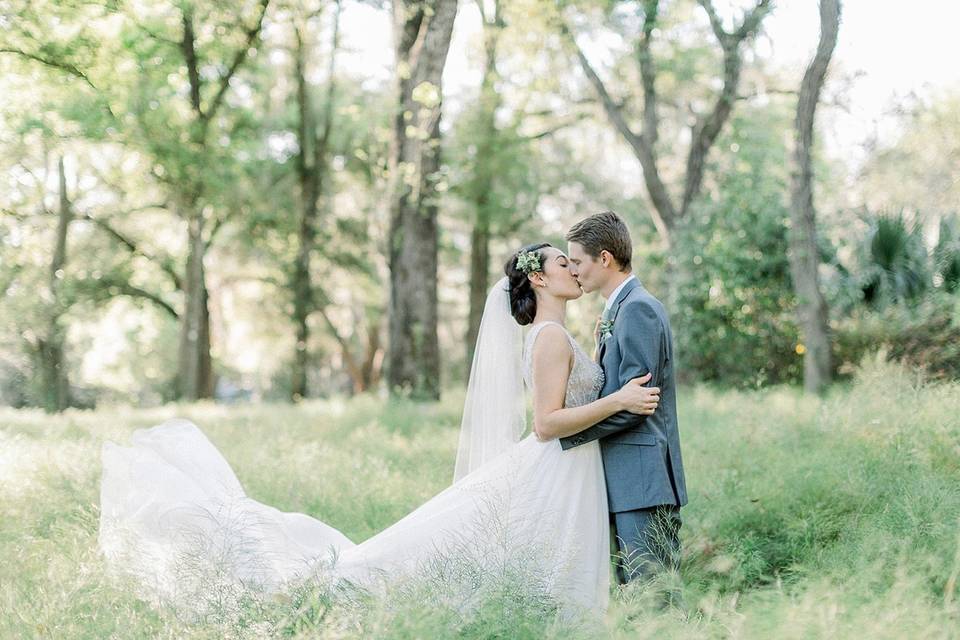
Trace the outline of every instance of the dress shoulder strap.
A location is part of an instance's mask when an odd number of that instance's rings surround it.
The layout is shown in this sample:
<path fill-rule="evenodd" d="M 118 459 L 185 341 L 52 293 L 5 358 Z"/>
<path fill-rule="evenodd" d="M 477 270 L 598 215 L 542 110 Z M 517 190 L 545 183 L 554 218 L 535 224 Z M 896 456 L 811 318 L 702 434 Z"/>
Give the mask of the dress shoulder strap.
<path fill-rule="evenodd" d="M 567 338 L 568 342 L 573 349 L 576 350 L 576 346 L 572 336 L 562 324 L 554 321 L 542 321 L 532 326 L 526 338 L 524 348 L 524 360 L 527 361 L 531 360 L 533 346 L 536 339 L 542 329 L 549 325 L 555 325 L 560 327 L 563 331 Z"/>
<path fill-rule="evenodd" d="M 562 329 L 573 352 L 576 360 L 578 350 L 578 346 L 572 335 L 569 332 L 562 324 L 554 321 L 542 321 L 532 326 L 527 334 L 523 350 L 523 378 L 528 387 L 532 388 L 532 355 L 533 347 L 537 337 L 544 327 L 550 325 L 554 325 L 558 326 Z"/>

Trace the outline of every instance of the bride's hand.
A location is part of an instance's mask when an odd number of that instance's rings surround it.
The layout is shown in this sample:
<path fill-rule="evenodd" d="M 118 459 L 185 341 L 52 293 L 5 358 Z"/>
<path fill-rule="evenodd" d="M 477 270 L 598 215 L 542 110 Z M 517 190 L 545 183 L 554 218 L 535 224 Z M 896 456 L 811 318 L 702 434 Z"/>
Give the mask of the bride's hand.
<path fill-rule="evenodd" d="M 651 379 L 652 374 L 648 373 L 641 377 L 635 378 L 626 383 L 620 390 L 616 392 L 619 396 L 625 410 L 638 415 L 652 415 L 658 406 L 660 398 L 660 388 L 642 386 Z"/>

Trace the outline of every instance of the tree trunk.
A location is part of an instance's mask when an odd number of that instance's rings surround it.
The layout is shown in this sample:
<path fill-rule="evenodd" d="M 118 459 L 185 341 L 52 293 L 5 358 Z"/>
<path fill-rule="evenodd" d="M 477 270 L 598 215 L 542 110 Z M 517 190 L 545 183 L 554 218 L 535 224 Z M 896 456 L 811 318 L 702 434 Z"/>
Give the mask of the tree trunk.
<path fill-rule="evenodd" d="M 383 351 L 380 344 L 380 329 L 379 322 L 375 319 L 367 323 L 367 343 L 365 357 L 361 367 L 361 385 L 360 392 L 368 390 L 376 386 L 379 382 L 383 357 Z"/>
<path fill-rule="evenodd" d="M 577 43 L 573 31 L 561 20 L 561 29 L 574 51 L 584 73 L 596 92 L 610 121 L 627 143 L 641 167 L 646 188 L 651 204 L 650 215 L 668 255 L 672 254 L 671 249 L 678 231 L 687 218 L 691 206 L 701 193 L 706 163 L 710 151 L 732 111 L 740 82 L 742 62 L 742 45 L 757 32 L 761 22 L 770 10 L 772 0 L 758 0 L 729 31 L 725 28 L 711 0 L 697 0 L 706 14 L 722 54 L 723 64 L 721 88 L 709 110 L 696 116 L 691 131 L 691 140 L 682 181 L 682 196 L 676 201 L 662 175 L 658 156 L 660 123 L 658 109 L 657 74 L 659 69 L 652 52 L 652 41 L 660 31 L 660 0 L 643 0 L 643 22 L 636 45 L 636 54 L 640 75 L 640 94 L 642 98 L 642 127 L 639 133 L 632 127 L 619 101 L 614 98 Z M 666 300 L 671 309 L 675 309 L 684 270 L 691 266 L 672 262 L 665 273 Z"/>
<path fill-rule="evenodd" d="M 173 199 L 179 203 L 179 215 L 187 222 L 188 236 L 188 254 L 184 281 L 185 309 L 182 316 L 179 346 L 178 391 L 181 398 L 188 400 L 212 397 L 214 389 L 211 351 L 210 319 L 204 261 L 208 244 L 204 236 L 205 218 L 203 201 L 207 188 L 202 170 L 191 179 L 174 186 Z M 196 47 L 193 4 L 183 5 L 181 16 L 182 34 L 178 44 L 186 67 L 189 86 L 189 105 L 193 118 L 186 135 L 197 152 L 196 157 L 206 158 L 208 130 L 224 101 L 232 79 L 245 61 L 261 31 L 269 0 L 259 0 L 259 10 L 253 26 L 243 28 L 244 43 L 234 51 L 232 59 L 223 61 L 227 71 L 220 76 L 211 99 L 204 106 L 203 95 L 203 62 Z"/>
<path fill-rule="evenodd" d="M 306 28 L 298 24 L 293 28 L 296 41 L 295 60 L 295 71 L 297 87 L 298 129 L 298 152 L 296 162 L 301 201 L 297 252 L 291 284 L 294 304 L 294 318 L 296 337 L 291 389 L 291 399 L 295 402 L 308 396 L 307 384 L 309 359 L 309 317 L 316 309 L 316 294 L 311 275 L 311 255 L 315 248 L 320 200 L 324 187 L 328 142 L 332 126 L 333 104 L 335 90 L 334 75 L 336 54 L 339 40 L 339 27 L 341 4 L 337 2 L 334 18 L 326 100 L 319 136 L 310 99 L 310 92 L 307 77 L 308 46 L 304 39 Z"/>
<path fill-rule="evenodd" d="M 183 215 L 188 221 L 188 255 L 185 281 L 185 308 L 181 318 L 181 324 L 179 348 L 179 370 L 178 380 L 180 397 L 190 401 L 213 396 L 212 360 L 210 350 L 210 320 L 204 264 L 206 245 L 203 239 L 203 219 L 193 205 L 193 213 Z"/>
<path fill-rule="evenodd" d="M 466 365 L 468 375 L 472 363 L 481 320 L 487 296 L 488 282 L 488 275 L 490 271 L 490 231 L 488 222 L 484 219 L 477 219 L 471 233 L 471 245 L 469 283 L 469 311 L 467 332 L 466 336 L 467 356 Z M 478 208 L 478 217 L 485 216 Z"/>
<path fill-rule="evenodd" d="M 387 377 L 391 392 L 419 399 L 440 399 L 440 366 L 437 327 L 437 199 L 436 184 L 440 160 L 441 77 L 448 51 L 457 7 L 456 0 L 393 1 L 398 89 L 398 111 L 395 117 L 390 163 L 392 194 L 389 237 L 390 296 L 389 315 L 389 350 L 387 358 Z"/>
<path fill-rule="evenodd" d="M 308 320 L 313 307 L 313 291 L 311 282 L 310 257 L 314 245 L 319 189 L 319 169 L 317 165 L 315 131 L 309 98 L 306 76 L 306 51 L 301 30 L 298 26 L 295 30 L 297 44 L 296 53 L 296 71 L 298 118 L 298 144 L 300 148 L 297 158 L 297 173 L 300 187 L 301 209 L 298 231 L 298 246 L 292 278 L 292 287 L 296 333 L 295 352 L 291 389 L 291 399 L 296 402 L 307 396 L 308 347 L 310 334 Z"/>
<path fill-rule="evenodd" d="M 496 113 L 503 101 L 495 86 L 498 79 L 497 54 L 500 35 L 504 26 L 499 3 L 495 1 L 489 9 L 492 13 L 488 14 L 480 2 L 484 26 L 485 62 L 480 91 L 482 113 L 481 126 L 483 130 L 482 142 L 478 150 L 474 167 L 475 181 L 473 192 L 474 198 L 474 226 L 471 232 L 468 323 L 466 335 L 466 369 L 469 376 L 489 285 L 491 228 L 490 195 L 496 170 L 494 153 L 498 135 Z"/>
<path fill-rule="evenodd" d="M 38 340 L 36 355 L 41 381 L 43 409 L 49 413 L 60 412 L 67 408 L 70 404 L 69 381 L 64 352 L 65 332 L 61 319 L 64 310 L 60 292 L 67 256 L 67 235 L 72 216 L 71 204 L 68 198 L 63 157 L 58 160 L 59 188 L 59 201 L 58 220 L 53 257 L 51 261 L 48 285 L 48 311 L 46 335 Z"/>
<path fill-rule="evenodd" d="M 790 210 L 792 222 L 789 235 L 791 276 L 798 301 L 798 313 L 804 347 L 804 387 L 808 392 L 819 393 L 829 384 L 831 377 L 831 356 L 827 305 L 820 287 L 818 271 L 819 256 L 813 195 L 812 152 L 815 111 L 826 73 L 837 40 L 841 9 L 839 0 L 820 0 L 820 38 L 816 54 L 805 72 L 800 89 L 795 123 L 796 127 Z"/>
<path fill-rule="evenodd" d="M 307 381 L 309 358 L 308 346 L 310 334 L 308 321 L 309 313 L 309 289 L 304 287 L 304 279 L 303 275 L 309 267 L 308 258 L 302 257 L 299 252 L 293 280 L 295 339 L 294 361 L 293 365 L 290 395 L 291 400 L 296 402 L 308 396 Z"/>

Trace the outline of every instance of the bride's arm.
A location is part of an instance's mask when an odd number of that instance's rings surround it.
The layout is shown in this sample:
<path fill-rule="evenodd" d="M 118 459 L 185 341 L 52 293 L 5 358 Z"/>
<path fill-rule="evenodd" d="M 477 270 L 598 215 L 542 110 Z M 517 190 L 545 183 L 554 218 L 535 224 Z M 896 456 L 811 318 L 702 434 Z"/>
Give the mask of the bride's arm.
<path fill-rule="evenodd" d="M 632 381 L 621 390 L 582 406 L 568 408 L 564 407 L 567 385 L 573 361 L 573 353 L 564 330 L 557 326 L 545 326 L 535 338 L 532 357 L 534 431 L 540 441 L 574 434 L 620 411 L 637 410 L 642 406 L 652 413 L 658 399 L 658 389 L 641 387 L 642 382 Z"/>

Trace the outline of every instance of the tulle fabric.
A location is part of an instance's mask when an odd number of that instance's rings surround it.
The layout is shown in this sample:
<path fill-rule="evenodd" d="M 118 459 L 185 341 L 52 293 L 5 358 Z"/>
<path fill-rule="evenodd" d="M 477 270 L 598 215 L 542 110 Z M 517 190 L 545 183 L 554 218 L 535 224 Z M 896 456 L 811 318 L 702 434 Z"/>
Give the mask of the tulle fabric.
<path fill-rule="evenodd" d="M 564 452 L 556 441 L 540 442 L 532 435 L 454 484 L 384 531 L 357 545 L 325 522 L 300 513 L 285 513 L 248 497 L 222 455 L 192 422 L 173 419 L 155 427 L 135 432 L 128 447 L 107 443 L 103 450 L 100 546 L 112 568 L 134 577 L 144 597 L 182 607 L 199 607 L 207 597 L 221 597 L 224 591 L 252 588 L 267 592 L 280 592 L 304 580 L 342 581 L 376 591 L 400 580 L 457 576 L 461 593 L 445 595 L 470 601 L 470 585 L 499 579 L 529 580 L 531 588 L 548 595 L 569 612 L 606 609 L 609 580 L 608 518 L 601 460 L 595 443 Z"/>
<path fill-rule="evenodd" d="M 102 452 L 100 547 L 111 569 L 132 577 L 141 597 L 199 613 L 250 593 L 279 593 L 308 581 L 379 591 L 403 581 L 426 581 L 458 607 L 469 607 L 483 597 L 485 587 L 509 582 L 572 613 L 606 609 L 609 584 L 609 530 L 605 481 L 596 441 L 564 452 L 557 441 L 541 442 L 532 435 L 518 442 L 522 429 L 523 379 L 531 386 L 531 347 L 546 323 L 530 328 L 521 359 L 517 327 L 504 324 L 509 315 L 502 281 L 492 288 L 484 318 L 483 353 L 475 360 L 458 455 L 455 483 L 387 529 L 357 545 L 328 523 L 302 513 L 286 513 L 250 498 L 220 452 L 195 424 L 179 418 L 133 434 L 128 447 L 106 442 Z M 576 406 L 595 399 L 602 384 L 602 372 L 567 334 L 575 355 L 566 395 L 566 406 Z"/>
<path fill-rule="evenodd" d="M 455 482 L 497 456 L 519 441 L 525 430 L 526 413 L 522 364 L 523 332 L 510 313 L 509 280 L 504 276 L 489 290 L 481 320 L 465 398 L 454 475 Z"/>

